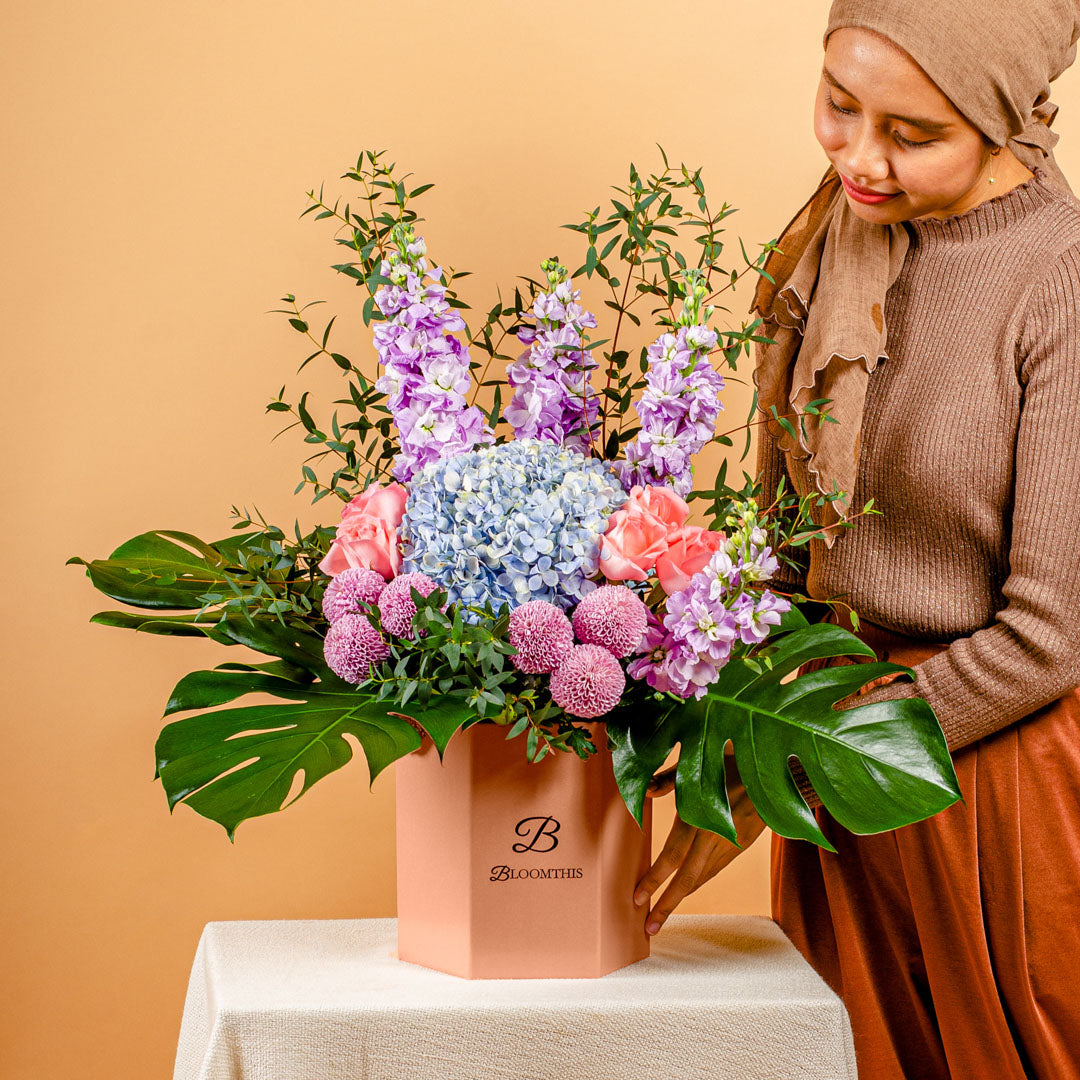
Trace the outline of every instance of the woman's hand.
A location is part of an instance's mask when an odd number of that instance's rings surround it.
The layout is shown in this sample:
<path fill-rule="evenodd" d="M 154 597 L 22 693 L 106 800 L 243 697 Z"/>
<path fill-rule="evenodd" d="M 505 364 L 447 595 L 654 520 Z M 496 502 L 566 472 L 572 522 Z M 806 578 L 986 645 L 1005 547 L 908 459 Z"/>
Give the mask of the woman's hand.
<path fill-rule="evenodd" d="M 881 686 L 887 685 L 899 677 L 899 673 L 891 673 L 873 680 L 853 693 L 838 701 L 833 706 L 834 710 L 841 711 L 858 706 L 861 698 Z"/>
<path fill-rule="evenodd" d="M 897 679 L 900 673 L 890 673 L 871 681 L 867 684 L 859 689 L 857 693 L 863 695 L 869 693 L 874 689 L 880 686 L 886 685 Z"/>
<path fill-rule="evenodd" d="M 765 827 L 749 799 L 735 767 L 733 754 L 726 754 L 725 767 L 730 804 L 741 848 L 716 834 L 688 825 L 676 816 L 662 851 L 653 865 L 638 883 L 634 896 L 635 905 L 642 906 L 674 871 L 675 876 L 652 909 L 646 924 L 646 931 L 651 935 L 657 933 L 667 918 L 683 899 L 729 864 L 759 836 Z M 663 796 L 674 789 L 675 768 L 656 774 L 645 793 L 647 797 Z"/>

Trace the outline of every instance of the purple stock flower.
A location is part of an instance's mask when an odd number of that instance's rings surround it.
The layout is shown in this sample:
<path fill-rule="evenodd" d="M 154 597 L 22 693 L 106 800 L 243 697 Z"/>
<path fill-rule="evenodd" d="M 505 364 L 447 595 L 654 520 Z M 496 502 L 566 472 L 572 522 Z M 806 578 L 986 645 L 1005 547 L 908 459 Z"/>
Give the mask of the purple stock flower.
<path fill-rule="evenodd" d="M 701 575 L 695 575 L 686 589 L 673 594 L 668 600 L 664 625 L 679 641 L 683 642 L 701 658 L 714 662 L 719 667 L 728 660 L 733 642 L 738 636 L 739 628 L 734 615 L 721 600 L 711 599 L 708 584 L 701 580 Z"/>
<path fill-rule="evenodd" d="M 766 589 L 756 601 L 751 593 L 744 592 L 740 594 L 731 609 L 737 626 L 740 638 L 746 645 L 759 644 L 769 636 L 771 626 L 780 624 L 782 614 L 791 609 L 791 602 Z"/>
<path fill-rule="evenodd" d="M 627 667 L 627 674 L 632 678 L 645 681 L 659 692 L 668 692 L 686 696 L 682 691 L 686 686 L 672 678 L 671 665 L 674 653 L 681 650 L 674 638 L 660 623 L 652 612 L 639 650 L 642 655 L 630 662 Z"/>
<path fill-rule="evenodd" d="M 723 378 L 713 367 L 708 356 L 718 340 L 715 332 L 701 325 L 681 326 L 676 334 L 665 333 L 648 347 L 649 369 L 645 376 L 646 388 L 635 407 L 641 423 L 641 431 L 626 447 L 622 478 L 626 486 L 669 483 L 680 496 L 686 496 L 692 488 L 691 460 L 713 437 L 718 416 L 723 407 L 719 395 L 725 384 Z"/>
<path fill-rule="evenodd" d="M 493 441 L 479 408 L 467 406 L 465 396 L 471 383 L 468 349 L 454 334 L 467 328 L 463 318 L 446 301 L 441 268 L 428 269 L 423 238 L 415 238 L 411 225 L 397 225 L 393 234 L 395 245 L 380 265 L 380 274 L 393 283 L 379 287 L 374 300 L 387 321 L 377 324 L 373 336 L 384 370 L 375 388 L 388 396 L 388 405 L 399 433 L 400 448 L 392 471 L 398 480 L 408 481 L 427 463 L 473 449 L 478 444 Z"/>
<path fill-rule="evenodd" d="M 590 350 L 582 350 L 583 329 L 597 326 L 595 316 L 579 305 L 580 290 L 574 290 L 566 279 L 567 269 L 554 260 L 546 260 L 541 264 L 552 287 L 535 298 L 531 312 L 535 325 L 524 325 L 515 333 L 519 341 L 530 347 L 507 367 L 507 382 L 515 391 L 504 415 L 518 438 L 536 438 L 587 453 L 592 441 L 592 433 L 599 411 L 599 399 L 591 384 L 591 373 L 598 366 Z"/>
<path fill-rule="evenodd" d="M 718 416 L 723 407 L 719 397 L 725 383 L 708 358 L 718 341 L 718 334 L 706 325 L 715 308 L 702 305 L 709 289 L 703 271 L 688 270 L 683 305 L 674 332 L 664 332 L 647 348 L 648 368 L 645 376 L 646 388 L 635 407 L 641 424 L 639 435 L 627 445 L 620 471 L 624 486 L 668 484 L 682 497 L 692 490 L 692 459 L 714 436 Z"/>
<path fill-rule="evenodd" d="M 704 696 L 708 686 L 716 677 L 717 667 L 712 663 L 699 657 L 686 643 L 681 641 L 653 617 L 641 644 L 642 655 L 628 664 L 627 673 L 631 678 L 644 680 L 657 691 L 671 693 L 684 698 Z"/>
<path fill-rule="evenodd" d="M 626 668 L 631 678 L 644 679 L 655 689 L 685 697 L 701 698 L 731 658 L 735 644 L 758 645 L 769 636 L 771 626 L 780 624 L 782 614 L 791 608 L 790 602 L 766 589 L 759 596 L 740 587 L 740 580 L 755 581 L 767 576 L 761 569 L 776 562 L 767 547 L 760 551 L 751 543 L 749 561 L 740 554 L 737 564 L 732 562 L 731 550 L 719 549 L 702 570 L 695 574 L 686 588 L 671 595 L 667 601 L 667 610 L 662 623 L 652 613 L 638 656 Z"/>

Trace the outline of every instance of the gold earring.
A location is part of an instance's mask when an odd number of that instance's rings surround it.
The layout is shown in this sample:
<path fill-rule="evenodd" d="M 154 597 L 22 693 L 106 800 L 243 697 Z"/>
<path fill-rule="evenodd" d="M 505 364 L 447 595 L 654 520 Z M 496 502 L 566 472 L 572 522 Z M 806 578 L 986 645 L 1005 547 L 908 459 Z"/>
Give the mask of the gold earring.
<path fill-rule="evenodd" d="M 991 186 L 995 183 L 995 179 L 993 176 L 993 158 L 997 156 L 1000 152 L 1001 147 L 996 147 L 991 150 L 990 175 L 988 181 Z"/>

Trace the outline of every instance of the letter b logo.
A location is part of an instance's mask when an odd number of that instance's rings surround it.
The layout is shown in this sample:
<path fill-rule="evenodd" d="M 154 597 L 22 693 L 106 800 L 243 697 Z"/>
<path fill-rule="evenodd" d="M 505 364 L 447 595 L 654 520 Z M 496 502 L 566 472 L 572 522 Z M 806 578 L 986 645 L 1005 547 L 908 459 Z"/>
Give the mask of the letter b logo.
<path fill-rule="evenodd" d="M 515 842 L 512 846 L 512 850 L 517 853 L 532 851 L 543 853 L 553 850 L 558 844 L 558 838 L 555 834 L 560 830 L 560 823 L 551 816 L 541 817 L 537 816 L 523 819 L 515 825 L 515 834 L 526 839 L 527 843 Z"/>

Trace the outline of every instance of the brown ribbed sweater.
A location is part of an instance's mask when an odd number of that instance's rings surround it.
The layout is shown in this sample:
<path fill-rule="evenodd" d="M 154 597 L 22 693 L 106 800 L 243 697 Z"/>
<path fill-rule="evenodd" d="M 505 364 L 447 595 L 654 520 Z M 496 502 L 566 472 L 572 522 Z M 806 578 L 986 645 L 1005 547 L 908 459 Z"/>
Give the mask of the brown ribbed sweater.
<path fill-rule="evenodd" d="M 1080 684 L 1080 201 L 1051 187 L 1041 169 L 1028 182 L 957 216 L 905 222 L 911 242 L 901 273 L 887 294 L 887 356 L 869 377 L 852 513 L 872 498 L 882 515 L 863 516 L 828 549 L 818 540 L 797 551 L 804 571 L 798 576 L 784 566 L 776 579 L 820 601 L 841 596 L 862 617 L 901 633 L 949 645 L 916 667 L 917 685 L 902 678 L 847 704 L 919 695 L 931 703 L 953 751 L 1016 722 Z M 784 456 L 760 427 L 757 466 L 769 498 L 787 467 Z"/>

